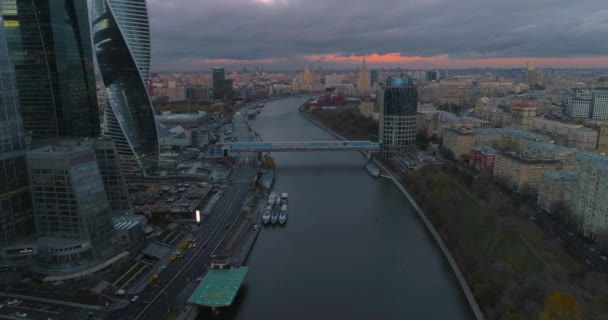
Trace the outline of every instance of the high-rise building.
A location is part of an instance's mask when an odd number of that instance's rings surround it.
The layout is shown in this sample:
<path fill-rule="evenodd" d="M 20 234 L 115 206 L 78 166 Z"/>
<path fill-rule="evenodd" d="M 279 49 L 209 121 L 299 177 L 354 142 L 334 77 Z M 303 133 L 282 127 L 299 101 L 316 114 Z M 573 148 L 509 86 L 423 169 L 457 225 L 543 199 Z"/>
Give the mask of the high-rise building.
<path fill-rule="evenodd" d="M 110 209 L 113 214 L 121 214 L 133 210 L 128 192 L 126 183 L 119 161 L 119 157 L 115 149 L 114 143 L 108 139 L 99 138 L 92 141 L 90 144 L 94 151 L 106 194 Z M 84 146 L 90 145 L 85 142 Z"/>
<path fill-rule="evenodd" d="M 86 1 L 57 0 L 47 1 L 0 0 L 0 8 L 5 31 L 6 45 L 16 73 L 16 85 L 18 90 L 24 129 L 35 138 L 41 138 L 63 136 L 94 136 L 99 134 L 99 118 L 95 86 L 95 80 L 87 5 Z"/>
<path fill-rule="evenodd" d="M 108 105 L 105 109 L 105 121 L 104 136 L 109 137 L 115 144 L 125 178 L 132 180 L 140 176 L 149 174 L 157 167 L 159 150 L 157 125 L 151 102 L 147 93 L 144 80 L 149 75 L 149 62 L 150 50 L 149 27 L 145 0 L 92 0 L 92 13 L 93 37 L 99 70 L 108 99 Z"/>
<path fill-rule="evenodd" d="M 108 258 L 116 252 L 116 239 L 109 206 L 94 150 L 89 146 L 78 146 L 76 142 L 66 141 L 57 146 L 50 145 L 28 152 L 27 158 L 36 227 L 39 265 L 37 271 L 50 274 L 75 272 L 87 268 Z"/>
<path fill-rule="evenodd" d="M 33 220 L 25 154 L 26 148 L 25 138 L 19 108 L 19 102 L 14 70 L 8 52 L 5 40 L 4 27 L 0 23 L 0 96 L 1 100 L 0 107 L 0 246 L 4 247 L 11 244 L 15 243 L 19 236 L 31 234 L 33 230 Z"/>
<path fill-rule="evenodd" d="M 225 100 L 232 100 L 233 98 L 233 79 L 229 78 L 225 78 L 227 79 L 224 79 L 223 90 L 223 96 Z"/>
<path fill-rule="evenodd" d="M 366 66 L 365 59 L 363 56 L 363 60 L 361 68 L 359 70 L 358 74 L 357 89 L 360 90 L 370 90 L 371 87 L 370 82 L 370 73 Z"/>
<path fill-rule="evenodd" d="M 370 78 L 370 82 L 372 86 L 375 84 L 379 83 L 379 70 L 374 70 L 376 69 L 372 70 L 371 69 Z"/>
<path fill-rule="evenodd" d="M 414 86 L 411 78 L 403 77 L 389 77 L 386 82 L 386 86 L 382 88 L 379 98 L 380 113 L 379 124 L 379 140 L 382 144 L 382 154 L 384 157 L 391 158 L 401 155 L 414 148 L 416 144 L 416 127 L 418 95 L 417 88 Z"/>
<path fill-rule="evenodd" d="M 608 90 L 598 90 L 593 92 L 593 101 L 592 105 L 593 105 L 591 113 L 591 118 L 597 120 L 608 120 Z"/>
<path fill-rule="evenodd" d="M 225 69 L 220 67 L 214 67 L 212 73 L 213 96 L 214 100 L 223 100 L 224 98 L 225 92 L 224 88 L 226 83 L 225 82 Z"/>

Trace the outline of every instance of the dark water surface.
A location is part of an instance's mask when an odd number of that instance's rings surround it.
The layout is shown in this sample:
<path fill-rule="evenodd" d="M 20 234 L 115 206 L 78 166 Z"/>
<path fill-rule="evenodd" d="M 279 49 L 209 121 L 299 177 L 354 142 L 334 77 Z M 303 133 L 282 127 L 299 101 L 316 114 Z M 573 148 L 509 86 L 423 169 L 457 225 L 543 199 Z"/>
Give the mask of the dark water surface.
<path fill-rule="evenodd" d="M 456 280 L 438 248 L 409 204 L 396 187 L 387 178 L 374 179 L 365 170 L 366 160 L 357 152 L 312 152 L 308 153 L 273 153 L 277 166 L 274 191 L 289 193 L 289 218 L 285 226 L 268 226 L 263 228 L 246 263 L 251 269 L 233 307 L 222 311 L 219 319 L 307 319 L 473 319 L 472 315 Z M 298 114 L 297 108 L 305 99 L 291 98 L 267 103 L 262 113 L 252 122 L 265 141 L 337 140 L 329 134 L 309 122 Z M 209 318 L 205 312 L 200 318 Z"/>

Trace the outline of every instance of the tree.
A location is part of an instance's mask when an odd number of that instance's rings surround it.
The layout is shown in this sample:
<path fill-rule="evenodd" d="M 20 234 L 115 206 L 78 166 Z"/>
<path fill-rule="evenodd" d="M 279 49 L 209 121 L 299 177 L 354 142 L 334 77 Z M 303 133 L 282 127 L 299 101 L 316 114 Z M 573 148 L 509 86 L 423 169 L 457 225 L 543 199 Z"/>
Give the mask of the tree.
<path fill-rule="evenodd" d="M 276 168 L 276 164 L 273 158 L 271 157 L 267 157 L 265 161 L 265 165 L 269 168 L 271 169 L 275 169 Z"/>
<path fill-rule="evenodd" d="M 556 292 L 547 298 L 540 320 L 578 320 L 583 319 L 584 315 L 583 308 L 573 294 L 569 293 Z"/>
<path fill-rule="evenodd" d="M 434 178 L 433 179 L 433 191 L 440 195 L 443 193 L 444 189 L 448 187 L 449 183 L 449 177 L 445 174 L 440 172 L 440 173 L 435 174 Z"/>

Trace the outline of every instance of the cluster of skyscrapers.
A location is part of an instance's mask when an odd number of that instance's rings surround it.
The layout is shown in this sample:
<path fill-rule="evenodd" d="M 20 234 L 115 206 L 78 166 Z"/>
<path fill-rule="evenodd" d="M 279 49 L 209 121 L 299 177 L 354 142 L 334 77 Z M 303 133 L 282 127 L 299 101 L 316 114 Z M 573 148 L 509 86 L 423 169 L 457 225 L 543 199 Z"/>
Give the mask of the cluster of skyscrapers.
<path fill-rule="evenodd" d="M 91 15 L 86 1 L 0 0 L 0 7 L 0 130 L 0 266 L 8 267 L 26 266 L 41 274 L 69 277 L 70 273 L 89 271 L 119 256 L 122 248 L 114 228 L 113 219 L 130 211 L 130 205 L 125 181 L 147 175 L 156 167 L 159 152 L 157 129 L 154 113 L 145 86 L 150 64 L 150 34 L 145 0 L 91 0 Z M 95 87 L 94 54 L 108 100 L 101 124 Z"/>

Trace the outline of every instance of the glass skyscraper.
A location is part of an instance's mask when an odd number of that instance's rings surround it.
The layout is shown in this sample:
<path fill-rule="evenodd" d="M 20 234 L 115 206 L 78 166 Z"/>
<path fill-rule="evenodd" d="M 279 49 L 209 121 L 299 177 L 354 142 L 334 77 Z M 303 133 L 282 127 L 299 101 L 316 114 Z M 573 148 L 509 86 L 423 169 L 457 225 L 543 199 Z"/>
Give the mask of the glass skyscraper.
<path fill-rule="evenodd" d="M 411 78 L 401 77 L 389 77 L 386 82 L 386 86 L 382 88 L 379 96 L 380 116 L 379 120 L 380 134 L 379 140 L 382 144 L 382 155 L 387 158 L 392 158 L 399 157 L 415 147 L 416 143 L 416 125 L 418 94 Z"/>
<path fill-rule="evenodd" d="M 112 221 L 110 208 L 104 188 L 103 180 L 96 159 L 95 152 L 90 144 L 80 146 L 74 141 L 66 141 L 57 146 L 46 146 L 26 153 L 31 185 L 38 247 L 39 271 L 51 274 L 77 271 L 97 263 L 115 254 L 116 236 Z"/>
<path fill-rule="evenodd" d="M 157 166 L 159 149 L 156 121 L 151 102 L 147 93 L 144 80 L 148 77 L 150 58 L 150 40 L 147 10 L 145 0 L 92 0 L 92 26 L 94 47 L 100 73 L 108 98 L 108 105 L 105 109 L 104 120 L 105 118 L 104 136 L 113 139 L 126 180 L 132 180 L 140 176 L 146 175 Z"/>
<path fill-rule="evenodd" d="M 95 87 L 95 83 L 87 5 L 86 1 L 60 0 L 0 0 L 0 8 L 5 29 L 5 37 L 9 55 L 13 63 L 16 74 L 16 85 L 18 90 L 24 129 L 35 138 L 66 136 L 95 136 L 99 134 L 99 117 Z"/>
<path fill-rule="evenodd" d="M 0 23 L 0 246 L 6 246 L 14 243 L 20 235 L 26 235 L 33 232 L 33 220 L 30 195 L 25 156 L 26 147 L 21 115 L 19 111 L 19 103 L 14 69 L 8 55 L 4 26 Z"/>
<path fill-rule="evenodd" d="M 213 98 L 216 100 L 223 100 L 225 95 L 225 83 L 226 85 L 225 78 L 226 78 L 225 73 L 225 69 L 220 67 L 215 67 L 212 71 Z"/>

